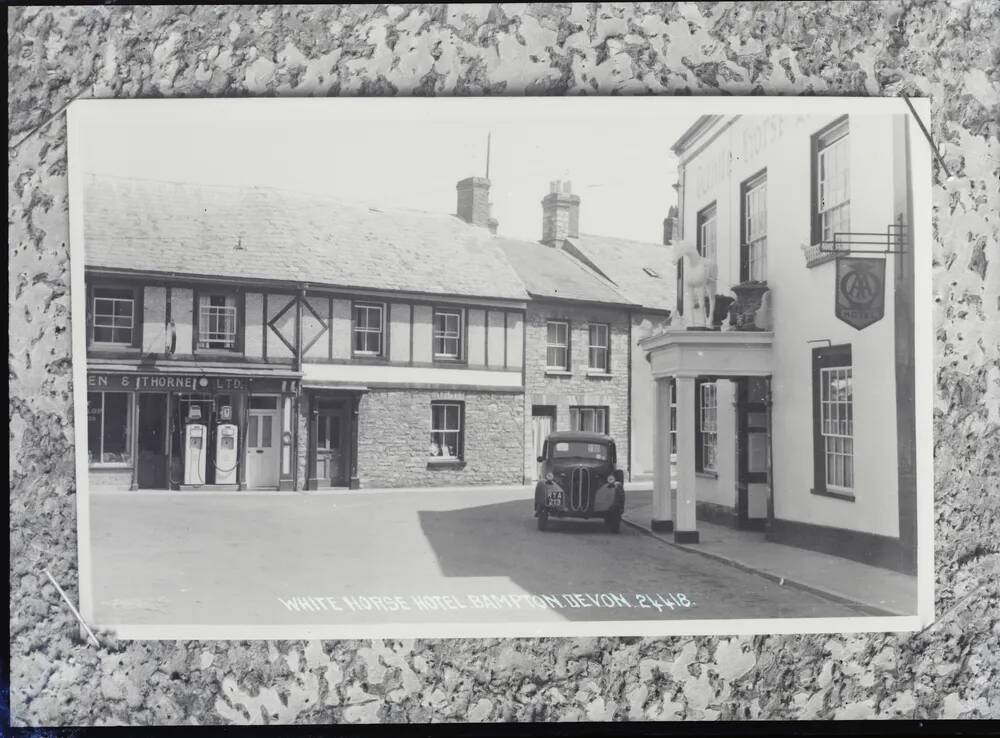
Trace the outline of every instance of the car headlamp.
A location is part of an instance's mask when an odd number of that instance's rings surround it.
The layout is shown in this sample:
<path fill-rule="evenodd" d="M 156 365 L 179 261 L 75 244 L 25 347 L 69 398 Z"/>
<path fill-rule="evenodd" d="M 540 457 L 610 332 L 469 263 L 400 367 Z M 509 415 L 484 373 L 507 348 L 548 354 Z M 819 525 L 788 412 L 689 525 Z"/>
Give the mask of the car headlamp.
<path fill-rule="evenodd" d="M 608 476 L 607 481 L 608 484 L 615 484 L 617 480 L 616 481 L 616 477 L 613 474 Z"/>
<path fill-rule="evenodd" d="M 554 475 L 552 472 L 548 472 L 545 477 L 546 481 L 550 482 L 554 481 Z"/>

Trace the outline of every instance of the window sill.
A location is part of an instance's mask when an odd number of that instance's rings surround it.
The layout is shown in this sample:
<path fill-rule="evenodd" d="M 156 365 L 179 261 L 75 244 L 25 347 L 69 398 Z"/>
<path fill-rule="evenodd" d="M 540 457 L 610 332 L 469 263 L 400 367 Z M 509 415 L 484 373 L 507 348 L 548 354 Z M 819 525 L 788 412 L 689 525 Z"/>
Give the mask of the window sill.
<path fill-rule="evenodd" d="M 567 370 L 555 369 L 549 369 L 548 367 L 545 371 L 545 376 L 551 376 L 568 377 L 572 376 L 572 372 Z"/>
<path fill-rule="evenodd" d="M 451 468 L 460 469 L 465 467 L 465 462 L 463 459 L 452 457 L 446 458 L 430 458 L 427 463 L 427 468 Z"/>
<path fill-rule="evenodd" d="M 718 478 L 718 473 L 716 472 L 696 471 L 695 476 L 697 477 L 715 480 L 719 479 Z"/>
<path fill-rule="evenodd" d="M 805 257 L 807 268 L 812 268 L 831 261 L 835 260 L 838 256 L 843 255 L 836 252 L 826 251 L 821 251 L 820 244 L 807 245 L 801 246 Z"/>
<path fill-rule="evenodd" d="M 813 488 L 810 490 L 811 494 L 851 502 L 855 502 L 855 496 L 849 493 L 839 492 Z"/>
<path fill-rule="evenodd" d="M 90 463 L 87 467 L 91 470 L 127 470 L 132 468 L 132 462 L 106 462 L 104 463 Z"/>
<path fill-rule="evenodd" d="M 586 374 L 587 378 L 609 379 L 613 376 L 610 372 L 598 370 L 588 370 Z"/>

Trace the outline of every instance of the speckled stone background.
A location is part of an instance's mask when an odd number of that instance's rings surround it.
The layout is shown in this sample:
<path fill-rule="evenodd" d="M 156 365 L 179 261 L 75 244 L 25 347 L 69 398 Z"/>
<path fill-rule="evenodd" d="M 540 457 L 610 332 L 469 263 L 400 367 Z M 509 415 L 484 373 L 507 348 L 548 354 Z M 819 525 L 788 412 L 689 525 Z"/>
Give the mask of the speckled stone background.
<path fill-rule="evenodd" d="M 1000 525 L 1000 367 L 1000 263 L 997 180 L 1000 163 L 1000 26 L 993 1 L 913 2 L 457 5 L 9 8 L 9 190 L 11 705 L 14 725 L 785 718 L 1000 717 Z M 930 127 L 953 178 L 935 166 L 934 200 L 936 581 L 938 621 L 922 634 L 728 638 L 335 642 L 118 642 L 105 636 L 99 649 L 80 639 L 76 621 L 42 571 L 47 567 L 75 601 L 77 588 L 70 339 L 65 115 L 60 110 L 72 98 L 290 95 L 650 94 L 929 95 L 933 100 Z"/>

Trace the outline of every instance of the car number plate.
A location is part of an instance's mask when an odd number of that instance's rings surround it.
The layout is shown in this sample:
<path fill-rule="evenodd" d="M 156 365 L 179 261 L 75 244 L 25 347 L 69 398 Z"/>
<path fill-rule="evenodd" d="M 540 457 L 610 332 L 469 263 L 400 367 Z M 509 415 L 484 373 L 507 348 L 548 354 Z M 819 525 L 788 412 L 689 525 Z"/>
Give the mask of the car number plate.
<path fill-rule="evenodd" d="M 555 490 L 557 491 L 550 491 L 548 494 L 548 505 L 557 507 L 563 505 L 563 495 L 561 491 Z"/>

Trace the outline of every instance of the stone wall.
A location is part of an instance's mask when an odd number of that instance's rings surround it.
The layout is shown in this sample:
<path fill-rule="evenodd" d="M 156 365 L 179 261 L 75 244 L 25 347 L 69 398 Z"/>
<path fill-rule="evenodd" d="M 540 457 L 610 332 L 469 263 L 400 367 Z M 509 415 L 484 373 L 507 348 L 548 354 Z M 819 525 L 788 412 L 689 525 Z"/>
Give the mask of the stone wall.
<path fill-rule="evenodd" d="M 488 485 L 520 484 L 523 441 L 522 395 L 518 393 L 458 392 L 426 390 L 371 390 L 362 397 L 359 410 L 358 453 L 358 474 L 361 488 L 428 486 Z M 464 462 L 456 466 L 429 465 L 431 402 L 436 400 L 454 400 L 464 403 Z"/>
<path fill-rule="evenodd" d="M 629 363 L 630 357 L 629 330 L 630 323 L 628 310 L 567 303 L 536 302 L 529 303 L 526 321 L 525 394 L 525 453 L 524 466 L 526 479 L 533 481 L 537 467 L 534 445 L 532 441 L 532 409 L 534 405 L 556 407 L 555 430 L 570 430 L 570 406 L 607 406 L 609 431 L 616 442 L 619 464 L 627 471 L 629 460 Z M 570 325 L 570 368 L 568 376 L 547 371 L 547 324 L 549 320 L 567 321 Z M 588 376 L 589 352 L 589 327 L 591 323 L 608 324 L 611 339 L 610 374 L 606 376 Z"/>

